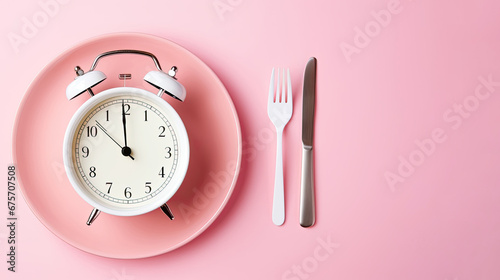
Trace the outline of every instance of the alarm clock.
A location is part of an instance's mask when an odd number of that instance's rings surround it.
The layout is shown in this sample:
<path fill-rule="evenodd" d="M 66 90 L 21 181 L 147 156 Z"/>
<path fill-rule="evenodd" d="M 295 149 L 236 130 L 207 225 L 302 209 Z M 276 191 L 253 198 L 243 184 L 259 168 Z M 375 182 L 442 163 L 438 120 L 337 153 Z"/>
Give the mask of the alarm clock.
<path fill-rule="evenodd" d="M 78 66 L 74 67 L 77 77 L 67 86 L 66 97 L 70 100 L 86 92 L 91 96 L 75 113 L 68 124 L 63 143 L 63 157 L 66 173 L 71 184 L 80 197 L 93 207 L 86 223 L 90 226 L 101 212 L 118 216 L 132 216 L 144 214 L 159 208 L 172 220 L 174 216 L 166 202 L 176 193 L 183 181 L 187 171 L 190 151 L 187 131 L 180 117 L 170 104 L 163 99 L 165 93 L 176 100 L 185 101 L 186 89 L 176 79 L 177 67 L 173 66 L 167 73 L 163 71 L 157 58 L 151 53 L 140 50 L 114 50 L 97 55 L 89 71 L 85 72 Z M 144 80 L 159 90 L 157 94 L 146 89 L 126 86 L 107 89 L 94 95 L 92 88 L 106 79 L 106 74 L 95 69 L 100 59 L 116 54 L 135 54 L 151 57 L 157 69 L 146 74 Z M 131 79 L 130 74 L 120 74 L 119 78 L 124 80 Z"/>

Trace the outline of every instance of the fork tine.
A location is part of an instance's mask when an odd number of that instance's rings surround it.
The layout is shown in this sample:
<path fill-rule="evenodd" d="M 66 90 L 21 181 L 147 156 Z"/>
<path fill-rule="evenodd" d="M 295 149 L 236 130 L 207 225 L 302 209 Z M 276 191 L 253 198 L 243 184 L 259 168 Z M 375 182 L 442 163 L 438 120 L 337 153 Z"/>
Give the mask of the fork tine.
<path fill-rule="evenodd" d="M 286 102 L 291 102 L 293 101 L 292 92 L 292 87 L 291 83 L 290 72 L 289 68 L 287 68 L 287 81 L 288 85 L 287 90 L 287 98 Z"/>
<path fill-rule="evenodd" d="M 281 87 L 280 98 L 279 103 L 284 103 L 285 101 L 285 90 L 286 92 L 285 83 L 285 70 L 283 67 L 282 72 L 282 77 L 280 77 L 281 81 Z"/>
<path fill-rule="evenodd" d="M 279 103 L 281 98 L 280 80 L 280 68 L 277 69 L 276 82 L 277 83 L 276 92 L 275 103 Z"/>
<path fill-rule="evenodd" d="M 268 98 L 268 104 L 270 104 L 274 102 L 274 86 L 275 74 L 275 70 L 273 67 L 270 82 L 270 84 Z"/>

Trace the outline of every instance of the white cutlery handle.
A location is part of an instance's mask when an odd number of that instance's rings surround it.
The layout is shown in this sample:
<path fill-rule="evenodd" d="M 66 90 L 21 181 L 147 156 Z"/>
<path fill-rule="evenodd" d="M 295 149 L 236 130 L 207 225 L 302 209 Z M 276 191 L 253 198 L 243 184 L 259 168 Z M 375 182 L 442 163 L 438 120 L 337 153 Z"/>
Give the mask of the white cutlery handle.
<path fill-rule="evenodd" d="M 279 226 L 283 224 L 285 219 L 284 191 L 283 172 L 282 144 L 282 137 L 283 129 L 277 129 L 277 143 L 276 160 L 275 179 L 273 200 L 272 219 L 274 224 Z"/>
<path fill-rule="evenodd" d="M 315 222 L 315 206 L 314 191 L 313 156 L 313 152 L 312 147 L 303 147 L 302 168 L 301 192 L 300 205 L 300 225 L 303 227 L 308 227 L 312 226 Z"/>

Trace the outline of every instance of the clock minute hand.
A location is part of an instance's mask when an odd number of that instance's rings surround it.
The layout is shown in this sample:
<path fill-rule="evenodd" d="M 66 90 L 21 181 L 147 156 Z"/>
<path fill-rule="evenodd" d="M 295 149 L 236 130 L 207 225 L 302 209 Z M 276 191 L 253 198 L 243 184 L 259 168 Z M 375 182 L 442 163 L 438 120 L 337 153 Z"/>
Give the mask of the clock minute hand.
<path fill-rule="evenodd" d="M 107 131 L 102 124 L 101 124 L 96 120 L 97 127 L 102 131 L 115 143 L 123 150 L 123 148 L 112 136 L 107 133 Z M 128 155 L 133 161 L 134 159 L 131 155 Z"/>

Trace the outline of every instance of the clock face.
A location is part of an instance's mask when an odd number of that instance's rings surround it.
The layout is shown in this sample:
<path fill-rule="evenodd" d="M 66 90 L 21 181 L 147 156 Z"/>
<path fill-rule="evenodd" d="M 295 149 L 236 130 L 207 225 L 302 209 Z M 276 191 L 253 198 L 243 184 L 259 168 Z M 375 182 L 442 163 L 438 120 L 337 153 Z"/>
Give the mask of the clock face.
<path fill-rule="evenodd" d="M 78 192 L 98 209 L 107 212 L 116 212 L 120 215 L 140 214 L 157 208 L 167 201 L 176 191 L 183 179 L 187 168 L 186 155 L 190 150 L 186 149 L 187 135 L 180 119 L 173 109 L 162 99 L 152 93 L 139 91 L 132 94 L 122 90 L 113 94 L 99 94 L 90 99 L 103 95 L 75 116 L 75 120 L 70 133 L 72 170 Z"/>

